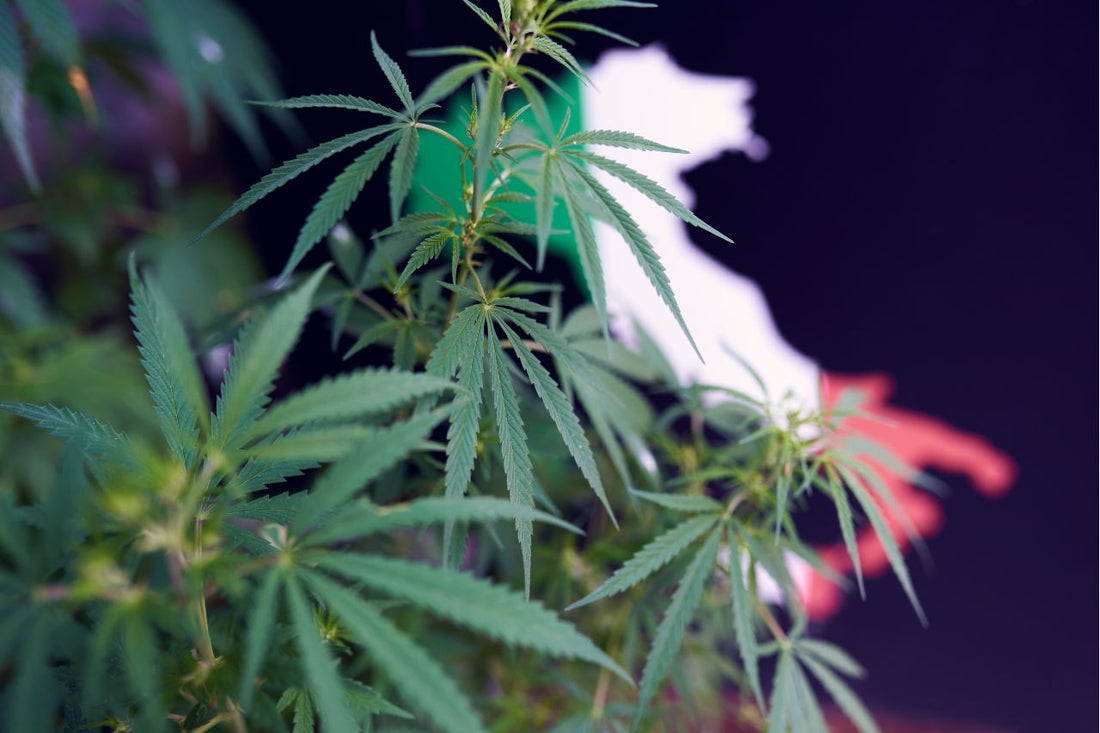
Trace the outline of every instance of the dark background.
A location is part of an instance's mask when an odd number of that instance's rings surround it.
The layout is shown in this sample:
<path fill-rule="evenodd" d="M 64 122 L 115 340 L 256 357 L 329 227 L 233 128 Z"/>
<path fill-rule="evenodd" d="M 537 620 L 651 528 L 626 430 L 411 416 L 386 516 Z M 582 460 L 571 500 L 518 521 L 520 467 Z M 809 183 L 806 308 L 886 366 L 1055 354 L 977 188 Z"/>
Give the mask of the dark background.
<path fill-rule="evenodd" d="M 760 282 L 789 341 L 833 372 L 887 371 L 898 380 L 896 404 L 937 416 L 988 438 L 1018 462 L 1021 475 L 1007 499 L 986 500 L 953 476 L 945 530 L 930 543 L 938 567 L 916 580 L 932 626 L 922 630 L 893 579 L 872 582 L 868 603 L 850 602 L 822 633 L 854 653 L 871 671 L 859 690 L 877 710 L 987 723 L 1025 731 L 1096 731 L 1097 689 L 1097 207 L 1097 3 L 941 1 L 814 3 L 676 1 L 645 11 L 599 11 L 605 24 L 644 43 L 660 40 L 688 70 L 749 77 L 757 83 L 755 130 L 771 143 L 771 157 L 759 164 L 731 154 L 689 174 L 701 216 L 738 242 L 716 253 L 734 269 Z M 388 3 L 316 1 L 285 10 L 265 0 L 242 2 L 274 48 L 288 95 L 340 91 L 392 102 L 370 54 L 369 31 L 375 29 L 386 48 L 403 62 L 415 92 L 443 65 L 437 60 L 404 60 L 404 49 L 492 38 L 458 0 L 410 0 Z M 295 194 L 264 205 L 250 223 L 276 271 L 312 201 L 328 180 L 323 174 L 304 178 Z M 308 112 L 301 117 L 315 142 L 347 132 L 357 123 L 345 113 Z M 234 160 L 241 187 L 261 174 L 242 151 Z M 280 160 L 299 152 L 289 142 L 274 143 Z M 603 45 L 583 45 L 580 55 L 592 59 Z"/>

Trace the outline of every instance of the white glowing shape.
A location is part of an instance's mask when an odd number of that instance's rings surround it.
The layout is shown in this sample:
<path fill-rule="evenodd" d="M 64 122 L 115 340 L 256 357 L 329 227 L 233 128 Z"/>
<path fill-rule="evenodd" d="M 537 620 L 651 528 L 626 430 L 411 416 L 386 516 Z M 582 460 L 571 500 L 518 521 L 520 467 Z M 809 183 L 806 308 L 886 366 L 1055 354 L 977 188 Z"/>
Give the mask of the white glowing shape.
<path fill-rule="evenodd" d="M 784 550 L 782 556 L 796 591 L 802 598 L 806 597 L 812 567 L 792 551 Z M 756 564 L 755 576 L 757 596 L 764 602 L 781 605 L 784 601 L 784 595 L 781 587 L 777 581 L 763 569 L 762 565 Z M 716 561 L 720 569 L 729 572 L 730 548 L 728 544 L 722 543 L 719 548 Z M 747 576 L 749 571 L 749 554 L 742 550 L 739 554 L 739 562 L 743 577 Z"/>
<path fill-rule="evenodd" d="M 351 240 L 351 232 L 344 222 L 340 222 L 335 225 L 330 232 L 332 237 L 338 242 L 342 244 L 348 244 Z"/>
<path fill-rule="evenodd" d="M 214 39 L 207 35 L 203 34 L 197 38 L 197 46 L 199 53 L 206 62 L 210 64 L 218 64 L 224 59 L 224 52 L 222 46 Z"/>
<path fill-rule="evenodd" d="M 596 231 L 606 282 L 609 311 L 614 332 L 629 345 L 635 344 L 634 321 L 653 337 L 683 382 L 727 386 L 762 399 L 763 395 L 748 371 L 728 351 L 731 347 L 761 375 L 772 403 L 789 394 L 791 407 L 819 408 L 819 367 L 784 341 L 775 325 L 762 292 L 752 281 L 733 272 L 692 244 L 686 225 L 620 180 L 598 170 L 594 172 L 617 199 L 630 211 L 661 257 L 686 322 L 705 360 L 701 362 L 624 242 L 612 227 L 596 221 Z M 596 86 L 583 91 L 584 128 L 631 131 L 661 143 L 691 151 L 684 155 L 606 148 L 598 151 L 647 175 L 691 208 L 695 198 L 681 174 L 728 151 L 740 151 L 755 159 L 767 156 L 767 143 L 753 132 L 749 100 L 755 90 L 750 80 L 698 74 L 681 69 L 661 46 L 633 50 L 617 50 L 605 54 L 589 72 Z"/>

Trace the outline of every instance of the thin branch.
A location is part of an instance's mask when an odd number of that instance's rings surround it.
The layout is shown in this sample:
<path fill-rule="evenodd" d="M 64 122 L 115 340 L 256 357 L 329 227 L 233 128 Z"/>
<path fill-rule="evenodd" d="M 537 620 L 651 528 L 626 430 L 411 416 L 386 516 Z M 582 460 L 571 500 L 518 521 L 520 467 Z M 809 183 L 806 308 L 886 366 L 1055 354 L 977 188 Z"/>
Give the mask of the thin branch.
<path fill-rule="evenodd" d="M 357 290 L 354 293 L 355 299 L 368 307 L 387 320 L 394 320 L 395 317 L 387 309 L 374 299 L 361 291 Z"/>
<path fill-rule="evenodd" d="M 460 141 L 450 133 L 434 125 L 428 123 L 416 122 L 414 127 L 432 132 L 448 140 L 458 147 L 463 154 L 468 154 L 468 148 Z"/>

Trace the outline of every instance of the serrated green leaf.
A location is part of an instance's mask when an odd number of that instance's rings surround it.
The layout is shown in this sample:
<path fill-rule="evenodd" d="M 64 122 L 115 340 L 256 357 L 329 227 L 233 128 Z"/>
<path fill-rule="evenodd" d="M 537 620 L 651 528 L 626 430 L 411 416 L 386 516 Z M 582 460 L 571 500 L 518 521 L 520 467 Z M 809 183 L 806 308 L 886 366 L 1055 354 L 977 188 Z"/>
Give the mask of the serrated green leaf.
<path fill-rule="evenodd" d="M 501 72 L 491 70 L 488 83 L 479 100 L 477 115 L 477 132 L 474 150 L 474 200 L 479 201 L 483 196 L 500 130 L 501 120 L 501 109 L 503 90 L 503 78 Z"/>
<path fill-rule="evenodd" d="M 599 26 L 588 23 L 571 21 L 561 21 L 553 24 L 547 27 L 548 31 L 555 31 L 562 28 L 593 33 L 607 37 L 629 46 L 634 47 L 640 46 L 637 42 L 629 38 Z"/>
<path fill-rule="evenodd" d="M 555 5 L 546 17 L 547 22 L 565 14 L 587 10 L 614 8 L 646 8 L 657 7 L 656 3 L 646 2 L 640 2 L 633 0 L 572 0 Z"/>
<path fill-rule="evenodd" d="M 310 493 L 310 500 L 297 515 L 291 525 L 294 530 L 300 530 L 323 513 L 340 505 L 362 490 L 367 483 L 401 460 L 427 437 L 430 432 L 445 416 L 446 412 L 436 411 L 414 417 L 386 428 L 377 429 L 357 447 L 351 449 L 345 457 L 334 464 L 315 482 Z"/>
<path fill-rule="evenodd" d="M 315 95 L 306 95 L 280 100 L 269 101 L 259 100 L 249 102 L 254 105 L 284 109 L 325 108 L 343 109 L 371 113 L 397 119 L 403 118 L 401 113 L 385 105 L 358 96 L 341 94 L 317 94 Z"/>
<path fill-rule="evenodd" d="M 135 272 L 131 271 L 131 313 L 142 362 L 162 431 L 171 451 L 188 466 L 192 466 L 197 456 L 200 429 L 209 429 L 209 409 L 205 387 L 191 352 L 183 325 L 162 290 L 153 282 L 142 283 Z"/>
<path fill-rule="evenodd" d="M 294 699 L 294 707 L 293 726 L 292 733 L 316 733 L 316 715 L 311 694 L 307 691 L 297 691 L 297 695 Z"/>
<path fill-rule="evenodd" d="M 625 240 L 645 275 L 675 319 L 701 361 L 702 356 L 683 317 L 663 265 L 658 254 L 633 218 L 598 180 L 582 166 L 573 161 L 569 161 L 571 169 L 594 197 L 605 209 L 611 223 Z"/>
<path fill-rule="evenodd" d="M 234 549 L 240 548 L 250 555 L 257 557 L 269 556 L 271 560 L 275 560 L 275 554 L 280 550 L 271 540 L 269 535 L 265 532 L 263 536 L 235 524 L 227 523 L 220 528 L 227 542 L 227 546 Z"/>
<path fill-rule="evenodd" d="M 699 603 L 704 585 L 713 568 L 721 535 L 721 526 L 712 532 L 687 569 L 659 626 L 647 658 L 639 690 L 639 697 L 631 729 L 637 731 L 651 701 L 669 670 L 680 647 L 687 627 Z"/>
<path fill-rule="evenodd" d="M 917 597 L 903 557 L 886 521 L 874 500 L 867 492 L 857 477 L 844 465 L 835 465 L 836 469 L 841 474 L 869 520 L 885 551 L 889 562 L 923 626 L 928 626 L 927 618 Z"/>
<path fill-rule="evenodd" d="M 866 670 L 844 650 L 833 644 L 813 639 L 800 639 L 795 642 L 795 646 L 798 650 L 802 658 L 809 655 L 850 677 L 863 678 L 866 674 Z"/>
<path fill-rule="evenodd" d="M 315 572 L 307 572 L 305 578 L 368 654 L 381 673 L 391 681 L 402 697 L 415 708 L 424 712 L 442 729 L 456 733 L 471 733 L 485 730 L 470 702 L 454 681 L 435 660 L 367 603 L 349 591 Z"/>
<path fill-rule="evenodd" d="M 479 58 L 487 62 L 492 62 L 494 57 L 480 49 L 466 45 L 452 45 L 450 46 L 416 49 L 409 52 L 409 56 L 430 58 L 431 57 L 454 56 L 470 56 Z"/>
<path fill-rule="evenodd" d="M 560 335 L 527 315 L 513 310 L 503 309 L 509 321 L 523 330 L 550 353 L 561 367 L 559 371 L 578 384 L 597 385 L 602 381 L 601 376 L 608 373 L 591 364 L 585 357 Z M 615 399 L 619 400 L 619 394 Z"/>
<path fill-rule="evenodd" d="M 78 64 L 81 56 L 80 43 L 72 17 L 61 0 L 15 0 L 19 7 L 33 34 L 47 52 L 63 65 L 70 66 Z"/>
<path fill-rule="evenodd" d="M 251 459 L 274 463 L 328 463 L 343 457 L 354 448 L 377 436 L 377 431 L 369 426 L 353 425 L 322 425 L 293 430 L 284 435 L 278 435 L 261 441 L 242 450 L 241 455 Z"/>
<path fill-rule="evenodd" d="M 663 145 L 633 133 L 614 130 L 586 130 L 577 133 L 563 140 L 558 144 L 559 149 L 574 146 L 600 145 L 639 150 L 683 154 L 689 151 Z"/>
<path fill-rule="evenodd" d="M 427 366 L 429 373 L 449 377 L 458 370 L 458 383 L 468 396 L 460 397 L 451 418 L 447 436 L 447 453 L 444 478 L 445 496 L 455 498 L 463 496 L 468 487 L 476 459 L 483 395 L 484 354 L 486 345 L 484 312 L 479 304 L 465 309 L 458 314 L 435 348 Z M 444 554 L 445 562 L 450 562 L 453 531 L 453 523 L 449 523 L 445 529 Z"/>
<path fill-rule="evenodd" d="M 412 714 L 390 702 L 373 689 L 355 680 L 349 680 L 346 689 L 346 693 L 353 710 L 357 710 L 366 715 L 384 714 L 405 719 L 414 719 Z"/>
<path fill-rule="evenodd" d="M 577 339 L 571 341 L 572 347 L 594 362 L 609 368 L 615 373 L 643 383 L 650 383 L 656 381 L 658 373 L 650 362 L 642 355 L 633 351 L 618 341 L 607 342 L 601 338 Z"/>
<path fill-rule="evenodd" d="M 285 493 L 272 496 L 264 496 L 245 502 L 234 502 L 225 510 L 225 516 L 246 519 L 251 519 L 266 523 L 288 524 L 299 510 L 302 503 L 308 500 L 308 493 Z"/>
<path fill-rule="evenodd" d="M 549 414 L 569 452 L 586 480 L 604 507 L 616 528 L 618 524 L 610 505 L 587 438 L 572 406 L 551 375 L 503 318 L 493 317 L 511 343 L 514 351 L 540 399 Z"/>
<path fill-rule="evenodd" d="M 482 233 L 482 241 L 486 242 L 505 254 L 518 262 L 526 268 L 530 270 L 531 266 L 527 261 L 517 250 L 504 240 L 494 235 Z"/>
<path fill-rule="evenodd" d="M 320 465 L 313 461 L 272 461 L 248 460 L 230 481 L 230 488 L 242 494 L 246 494 L 261 490 L 273 484 L 282 482 L 289 478 L 301 476 L 304 470 L 316 468 Z"/>
<path fill-rule="evenodd" d="M 907 514 L 900 505 L 893 493 L 887 486 L 881 477 L 870 466 L 854 457 L 843 452 L 832 452 L 833 465 L 839 462 L 847 466 L 851 474 L 862 478 L 865 485 L 869 487 L 882 504 L 886 506 L 905 534 L 908 540 L 921 558 L 928 559 L 928 551 L 926 543 Z"/>
<path fill-rule="evenodd" d="M 430 497 L 403 504 L 378 507 L 361 504 L 342 510 L 340 517 L 316 533 L 315 541 L 330 541 L 389 532 L 393 530 L 443 522 L 454 523 L 458 522 L 514 520 L 519 517 L 533 521 L 541 521 L 578 534 L 584 534 L 580 529 L 551 514 L 535 509 L 524 507 L 496 497 L 475 496 L 462 498 Z"/>
<path fill-rule="evenodd" d="M 533 301 L 527 299 L 509 296 L 495 298 L 490 302 L 497 314 L 501 313 L 500 307 L 511 308 L 532 313 L 544 313 L 549 312 L 549 308 Z"/>
<path fill-rule="evenodd" d="M 86 456 L 97 457 L 127 458 L 127 444 L 125 436 L 107 425 L 82 413 L 49 405 L 37 405 L 17 403 L 0 402 L 0 408 L 35 422 L 38 426 L 53 435 L 74 443 Z"/>
<path fill-rule="evenodd" d="M 506 26 L 511 23 L 512 15 L 512 0 L 498 0 L 498 5 L 503 23 Z"/>
<path fill-rule="evenodd" d="M 279 166 L 268 173 L 238 198 L 236 202 L 220 215 L 199 234 L 194 239 L 201 239 L 229 219 L 248 208 L 275 190 L 321 162 L 335 154 L 378 136 L 403 128 L 404 124 L 386 124 L 351 133 L 311 148 Z"/>
<path fill-rule="evenodd" d="M 348 350 L 342 358 L 346 360 L 363 349 L 381 340 L 382 338 L 395 331 L 401 326 L 401 322 L 395 319 L 380 322 L 363 331 L 357 340 Z"/>
<path fill-rule="evenodd" d="M 794 713 L 797 701 L 792 674 L 793 661 L 789 652 L 784 651 L 780 653 L 773 681 L 771 703 L 771 710 L 767 720 L 768 730 L 778 733 L 786 733 L 790 730 L 789 723 L 793 722 Z"/>
<path fill-rule="evenodd" d="M 815 676 L 831 697 L 861 733 L 878 733 L 879 729 L 870 713 L 854 693 L 843 681 L 840 677 L 813 656 L 803 655 L 800 660 Z"/>
<path fill-rule="evenodd" d="M 577 240 L 583 273 L 599 316 L 605 338 L 610 340 L 607 311 L 605 284 L 598 244 L 589 218 L 582 209 L 580 201 L 560 166 L 554 166 L 562 186 L 564 200 L 572 230 Z"/>
<path fill-rule="evenodd" d="M 418 110 L 448 97 L 459 87 L 469 80 L 473 75 L 489 67 L 486 61 L 472 61 L 456 65 L 436 77 L 428 86 L 421 95 L 417 104 Z"/>
<path fill-rule="evenodd" d="M 397 63 L 383 51 L 377 40 L 375 32 L 371 31 L 371 44 L 374 57 L 399 99 L 405 107 L 407 111 L 411 112 L 414 106 L 413 99 L 404 75 Z"/>
<path fill-rule="evenodd" d="M 631 494 L 650 502 L 679 512 L 716 512 L 721 513 L 724 509 L 723 505 L 708 496 L 700 495 L 672 494 L 664 494 L 632 489 Z"/>
<path fill-rule="evenodd" d="M 543 96 L 536 86 L 527 79 L 526 75 L 538 77 L 544 77 L 538 71 L 521 66 L 507 70 L 508 79 L 520 89 L 535 115 L 537 121 L 542 129 L 547 135 L 551 134 L 553 129 L 550 122 L 549 111 Z M 568 103 L 571 103 L 560 87 L 551 81 L 549 85 L 567 98 Z"/>
<path fill-rule="evenodd" d="M 508 372 L 502 348 L 494 335 L 489 344 L 490 383 L 495 399 L 497 431 L 503 466 L 510 499 L 513 503 L 529 507 L 533 506 L 535 481 L 531 463 L 527 438 L 512 377 Z M 525 596 L 530 597 L 530 571 L 532 550 L 531 546 L 533 530 L 531 521 L 517 517 L 515 524 L 523 562 Z"/>
<path fill-rule="evenodd" d="M 280 572 L 268 569 L 258 589 L 251 598 L 247 606 L 248 610 L 244 654 L 240 669 L 240 687 L 237 700 L 240 706 L 246 711 L 250 708 L 259 673 L 268 651 L 278 605 L 278 593 L 281 583 Z"/>
<path fill-rule="evenodd" d="M 490 28 L 495 32 L 497 29 L 497 25 L 490 15 L 483 9 L 478 6 L 470 0 L 463 0 L 464 4 L 469 8 Z"/>
<path fill-rule="evenodd" d="M 322 725 L 327 729 L 338 731 L 350 731 L 356 729 L 343 689 L 343 682 L 336 668 L 336 662 L 325 647 L 312 608 L 296 578 L 287 576 L 284 584 L 289 615 L 301 664 L 310 687 L 310 691 L 316 698 L 321 716 Z"/>
<path fill-rule="evenodd" d="M 851 507 L 844 486 L 835 481 L 829 481 L 824 488 L 834 502 L 843 539 L 853 566 L 861 599 L 866 599 L 865 588 L 856 537 Z"/>
<path fill-rule="evenodd" d="M 566 154 L 602 169 L 626 183 L 669 212 L 674 214 L 686 222 L 702 229 L 728 242 L 733 242 L 728 237 L 704 222 L 688 209 L 659 184 L 646 176 L 618 162 L 588 151 L 570 150 Z"/>
<path fill-rule="evenodd" d="M 319 566 L 388 595 L 407 600 L 456 624 L 473 629 L 512 646 L 528 648 L 548 656 L 583 660 L 605 667 L 632 685 L 630 675 L 572 626 L 541 606 L 508 589 L 474 577 L 404 560 L 366 555 L 341 554 L 327 556 L 319 561 Z"/>
<path fill-rule="evenodd" d="M 315 204 L 300 231 L 289 259 L 279 277 L 279 281 L 285 281 L 315 244 L 325 237 L 347 212 L 364 187 L 381 165 L 387 155 L 398 141 L 398 134 L 392 134 L 361 154 L 335 178 Z"/>
<path fill-rule="evenodd" d="M 394 287 L 395 291 L 403 288 L 412 274 L 438 257 L 448 242 L 454 238 L 453 232 L 449 230 L 443 230 L 435 233 L 426 238 L 417 245 Z"/>
<path fill-rule="evenodd" d="M 326 265 L 315 273 L 301 286 L 282 298 L 269 313 L 249 323 L 238 338 L 217 400 L 216 413 L 212 426 L 212 435 L 216 444 L 224 449 L 234 449 L 269 401 L 274 379 L 282 363 L 296 342 L 310 311 L 313 295 L 330 266 Z"/>
<path fill-rule="evenodd" d="M 11 146 L 17 163 L 30 188 L 36 193 L 41 189 L 31 152 L 26 127 L 26 81 L 23 51 L 15 19 L 8 4 L 0 2 L 0 125 Z"/>
<path fill-rule="evenodd" d="M 436 211 L 414 212 L 406 215 L 390 226 L 374 235 L 375 240 L 380 240 L 390 237 L 402 237 L 410 239 L 421 239 L 430 232 L 444 226 L 454 226 L 456 217 L 444 200 L 443 204 L 447 209 L 448 213 Z"/>
<path fill-rule="evenodd" d="M 860 461 L 860 456 L 865 456 L 880 464 L 888 471 L 898 476 L 908 483 L 918 486 L 932 493 L 942 496 L 947 492 L 947 487 L 942 481 L 923 471 L 918 470 L 902 461 L 884 445 L 861 435 L 845 433 L 836 452 L 859 465 L 866 465 L 865 461 Z M 861 410 L 844 411 L 838 403 L 833 413 L 848 414 L 887 423 L 886 419 L 869 415 Z M 863 397 L 856 389 L 855 398 L 857 405 L 862 403 Z M 843 392 L 840 399 L 844 398 Z"/>
<path fill-rule="evenodd" d="M 455 385 L 450 381 L 428 374 L 391 369 L 366 368 L 328 378 L 285 399 L 273 406 L 257 420 L 248 433 L 249 437 L 279 432 L 290 428 L 319 422 L 350 419 L 390 411 L 421 396 L 454 389 Z"/>
<path fill-rule="evenodd" d="M 776 479 L 776 508 L 775 512 L 776 516 L 774 531 L 774 541 L 778 544 L 780 539 L 783 517 L 789 516 L 788 499 L 790 488 L 791 480 L 785 469 L 790 455 L 791 447 L 789 442 L 784 441 L 780 453 L 777 463 L 779 467 Z"/>
<path fill-rule="evenodd" d="M 757 642 L 753 622 L 753 600 L 741 567 L 740 546 L 736 532 L 731 528 L 729 532 L 729 570 L 731 589 L 731 602 L 735 635 L 746 673 L 758 705 L 766 713 L 760 680 L 759 671 Z"/>
<path fill-rule="evenodd" d="M 545 36 L 536 36 L 532 42 L 533 47 L 562 66 L 571 73 L 586 83 L 590 83 L 590 79 L 572 53 L 562 45 Z"/>
<path fill-rule="evenodd" d="M 634 586 L 666 565 L 686 548 L 715 525 L 718 521 L 719 516 L 698 516 L 686 520 L 665 532 L 645 545 L 619 568 L 614 575 L 589 595 L 567 607 L 566 610 L 572 610 L 620 593 Z"/>
<path fill-rule="evenodd" d="M 411 187 L 419 150 L 419 131 L 413 127 L 408 127 L 400 136 L 391 165 L 389 185 L 391 220 L 395 222 L 399 219 L 404 202 Z"/>
<path fill-rule="evenodd" d="M 808 733 L 829 733 L 829 729 L 825 721 L 824 716 L 810 683 L 795 657 L 791 662 L 792 675 L 792 684 L 796 701 L 795 713 L 797 720 L 794 729 L 800 733 L 804 730 Z"/>
<path fill-rule="evenodd" d="M 800 619 L 804 619 L 805 615 L 804 605 L 788 569 L 784 558 L 780 550 L 772 541 L 760 541 L 749 531 L 743 529 L 737 533 L 748 548 L 752 559 L 756 561 L 782 589 L 788 610 L 791 614 Z"/>
<path fill-rule="evenodd" d="M 545 262 L 545 257 L 553 222 L 554 195 L 553 184 L 553 163 L 550 155 L 544 155 L 541 161 L 538 186 L 536 190 L 537 264 L 537 269 L 541 272 Z"/>

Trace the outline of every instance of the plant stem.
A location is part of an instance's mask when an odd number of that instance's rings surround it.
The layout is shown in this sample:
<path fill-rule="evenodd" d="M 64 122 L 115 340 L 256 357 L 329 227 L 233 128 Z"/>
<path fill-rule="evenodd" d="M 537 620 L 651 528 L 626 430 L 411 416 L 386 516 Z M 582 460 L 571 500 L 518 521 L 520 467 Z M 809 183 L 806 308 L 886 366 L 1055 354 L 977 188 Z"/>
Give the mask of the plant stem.
<path fill-rule="evenodd" d="M 754 594 L 753 599 L 753 604 L 771 633 L 781 647 L 787 648 L 791 645 L 789 639 L 768 607 L 764 604 Z"/>
<path fill-rule="evenodd" d="M 204 590 L 200 590 L 196 605 L 196 614 L 199 622 L 200 634 L 198 641 L 199 654 L 211 670 L 215 666 L 217 658 L 214 652 L 210 635 L 208 617 Z M 201 558 L 203 550 L 201 535 L 202 527 L 202 518 L 201 513 L 195 517 L 195 540 L 194 559 L 197 560 Z M 211 694 L 211 703 L 216 705 L 216 698 Z"/>
<path fill-rule="evenodd" d="M 526 346 L 532 351 L 542 353 L 550 353 L 543 345 L 536 341 L 527 339 L 521 341 L 522 345 Z M 515 347 L 509 339 L 501 339 L 500 344 L 503 349 L 512 349 Z"/>
<path fill-rule="evenodd" d="M 748 491 L 741 491 L 734 495 L 728 504 L 724 514 L 725 519 L 730 518 L 737 507 L 741 503 L 748 497 Z"/>
<path fill-rule="evenodd" d="M 610 672 L 605 668 L 601 668 L 595 692 L 593 698 L 593 703 L 590 716 L 591 720 L 599 720 L 603 718 L 605 711 L 610 682 Z"/>
<path fill-rule="evenodd" d="M 434 125 L 421 122 L 416 122 L 414 127 L 432 132 L 450 141 L 462 151 L 464 155 L 469 152 L 467 147 L 460 141 L 450 133 Z"/>
<path fill-rule="evenodd" d="M 358 290 L 354 290 L 354 295 L 355 299 L 377 313 L 386 320 L 393 320 L 394 316 L 383 306 L 375 299 Z"/>

